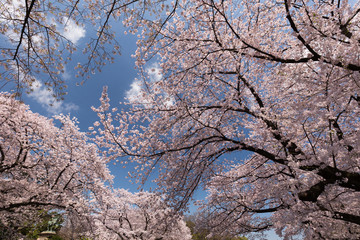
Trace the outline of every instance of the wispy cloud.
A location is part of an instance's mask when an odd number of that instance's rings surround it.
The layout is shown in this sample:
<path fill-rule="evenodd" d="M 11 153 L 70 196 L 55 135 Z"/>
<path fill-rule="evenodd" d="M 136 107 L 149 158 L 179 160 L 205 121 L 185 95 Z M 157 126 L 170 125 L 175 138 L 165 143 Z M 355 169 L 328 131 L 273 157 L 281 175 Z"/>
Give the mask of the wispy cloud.
<path fill-rule="evenodd" d="M 147 73 L 149 77 L 151 82 L 157 82 L 161 80 L 162 80 L 163 76 L 161 72 L 161 69 L 158 64 L 154 64 L 150 66 L 151 67 L 146 68 L 146 73 Z"/>
<path fill-rule="evenodd" d="M 76 24 L 73 20 L 69 19 L 65 21 L 64 31 L 63 33 L 64 37 L 65 37 L 73 43 L 76 44 L 81 38 L 85 37 L 86 32 L 85 28 Z"/>
<path fill-rule="evenodd" d="M 69 81 L 72 77 L 72 76 L 67 69 L 66 66 L 65 66 L 63 70 L 65 71 L 62 73 L 62 78 L 67 81 Z"/>
<path fill-rule="evenodd" d="M 40 81 L 36 81 L 33 85 L 33 92 L 32 92 L 28 95 L 33 99 L 49 112 L 49 113 L 54 114 L 64 113 L 66 112 L 75 111 L 79 109 L 80 108 L 76 105 L 72 103 L 66 103 L 62 101 L 56 101 L 53 96 L 53 91 L 51 90 L 46 89 Z"/>
<path fill-rule="evenodd" d="M 5 9 L 0 12 L 0 26 L 11 26 L 7 28 L 6 27 L 4 35 L 7 37 L 8 43 L 17 43 L 20 36 L 20 32 L 14 30 L 16 26 L 17 22 L 11 19 L 23 19 L 25 16 L 25 4 L 23 0 L 13 0 L 11 1 L 6 1 L 0 5 Z M 72 103 L 66 103 L 63 101 L 58 101 L 53 97 L 54 93 L 52 89 L 48 90 L 38 79 L 30 86 L 33 91 L 28 96 L 33 99 L 50 113 L 55 114 L 77 110 L 79 107 Z M 64 18 L 62 23 L 56 22 L 54 18 L 48 15 L 43 24 L 55 25 L 56 31 L 70 41 L 75 44 L 86 35 L 86 31 L 84 27 L 76 24 L 75 20 Z M 45 38 L 40 31 L 38 34 L 31 36 L 32 45 L 41 48 L 44 43 Z M 62 78 L 67 81 L 71 79 L 71 75 L 65 68 L 65 72 L 62 74 Z"/>
<path fill-rule="evenodd" d="M 135 78 L 133 82 L 131 83 L 130 88 L 125 94 L 126 99 L 130 102 L 134 102 L 139 101 L 142 97 L 144 85 L 143 81 L 136 78 Z M 151 84 L 152 83 L 157 82 L 161 80 L 163 77 L 162 72 L 161 74 L 161 69 L 158 64 L 153 64 L 145 69 L 145 71 L 149 78 Z"/>
<path fill-rule="evenodd" d="M 145 86 L 143 81 L 135 78 L 133 82 L 131 83 L 130 88 L 125 94 L 125 98 L 131 103 L 141 104 L 148 105 L 151 101 L 147 97 Z M 155 63 L 145 69 L 145 73 L 146 73 L 149 80 L 148 83 L 150 84 L 146 87 L 150 87 L 157 85 L 163 78 L 162 70 L 159 65 L 160 64 Z M 166 93 L 161 90 L 158 92 L 155 90 L 160 101 L 158 104 L 162 104 L 166 107 L 170 107 L 170 106 L 174 105 L 174 99 Z M 161 89 L 160 87 L 155 89 Z"/>
<path fill-rule="evenodd" d="M 75 44 L 82 38 L 86 36 L 86 29 L 82 26 L 78 25 L 75 21 L 71 19 L 63 18 L 63 23 L 55 22 L 54 18 L 49 15 L 42 24 L 51 24 L 56 26 L 56 31 Z M 0 14 L 0 23 L 5 24 L 11 26 L 15 23 L 12 19 L 23 19 L 25 16 L 25 6 L 24 1 L 20 0 L 13 0 L 11 1 L 7 1 L 1 5 L 4 10 Z M 10 27 L 5 31 L 5 35 L 10 39 L 18 39 L 20 35 L 20 31 L 14 31 L 14 27 Z M 41 38 L 39 34 L 37 34 L 32 36 L 32 43 L 38 44 L 42 44 Z"/>
<path fill-rule="evenodd" d="M 0 5 L 5 9 L 0 12 L 0 28 L 4 26 L 4 34 L 7 39 L 7 43 L 13 44 L 17 44 L 20 37 L 20 30 L 15 28 L 19 26 L 17 22 L 12 19 L 23 19 L 25 16 L 25 4 L 23 0 L 13 0 L 11 1 L 6 1 Z M 54 26 L 55 26 L 55 32 L 57 32 L 62 36 L 73 43 L 73 44 L 77 44 L 80 39 L 85 37 L 86 33 L 86 29 L 82 26 L 77 24 L 74 20 L 70 19 L 64 17 L 61 23 L 56 21 L 55 22 L 55 18 L 50 15 L 44 19 L 44 25 L 48 24 Z M 40 49 L 47 44 L 46 40 L 48 36 L 44 36 L 44 32 L 39 31 L 38 33 L 31 35 L 31 44 L 38 49 Z M 62 75 L 64 80 L 70 80 L 72 76 L 66 70 Z M 53 41 L 49 38 L 50 44 Z M 23 35 L 24 39 L 27 37 Z"/>
<path fill-rule="evenodd" d="M 125 97 L 129 102 L 133 102 L 140 97 L 142 88 L 142 82 L 138 79 L 134 79 L 130 86 L 130 90 L 126 91 L 125 96 Z"/>

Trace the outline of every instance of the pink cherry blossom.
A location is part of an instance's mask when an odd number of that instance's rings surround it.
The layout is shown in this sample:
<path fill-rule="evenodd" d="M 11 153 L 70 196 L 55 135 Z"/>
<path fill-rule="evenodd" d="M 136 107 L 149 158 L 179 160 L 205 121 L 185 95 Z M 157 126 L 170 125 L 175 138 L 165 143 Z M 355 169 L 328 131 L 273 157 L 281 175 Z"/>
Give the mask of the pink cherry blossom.
<path fill-rule="evenodd" d="M 152 36 L 139 41 L 139 48 L 136 54 L 139 69 L 144 73 L 141 87 L 136 98 L 131 101 L 131 109 L 117 113 L 109 111 L 107 93 L 103 92 L 101 106 L 95 110 L 99 114 L 102 127 L 97 133 L 98 145 L 108 149 L 110 160 L 126 155 L 140 166 L 134 173 L 138 180 L 145 182 L 153 172 L 157 178 L 158 190 L 165 194 L 173 209 L 184 210 L 196 190 L 203 187 L 210 192 L 202 208 L 211 213 L 209 221 L 215 234 L 243 234 L 273 229 L 287 240 L 296 235 L 309 239 L 358 239 L 360 235 L 360 160 L 359 107 L 360 73 L 359 45 L 360 3 L 350 5 L 347 1 L 257 1 L 253 0 L 231 1 L 189 1 L 175 1 L 174 8 L 166 23 L 143 29 L 143 36 Z M 146 75 L 146 59 L 152 55 L 161 67 L 162 79 L 151 82 Z"/>

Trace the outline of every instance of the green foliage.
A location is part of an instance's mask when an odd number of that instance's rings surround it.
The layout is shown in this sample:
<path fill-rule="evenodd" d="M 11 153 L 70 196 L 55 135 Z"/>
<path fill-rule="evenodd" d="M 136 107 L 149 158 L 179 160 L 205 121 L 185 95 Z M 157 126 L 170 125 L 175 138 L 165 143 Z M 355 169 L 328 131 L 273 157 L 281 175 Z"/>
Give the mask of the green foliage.
<path fill-rule="evenodd" d="M 50 230 L 55 232 L 59 231 L 64 220 L 61 214 L 51 211 L 53 212 L 42 210 L 38 212 L 38 221 L 25 223 L 23 227 L 18 230 L 20 234 L 24 235 L 28 239 L 36 239 L 40 236 L 39 235 L 41 232 Z M 62 240 L 61 236 L 56 235 L 48 237 L 48 239 L 55 240 Z"/>
<path fill-rule="evenodd" d="M 64 240 L 61 236 L 55 235 L 47 238 L 50 240 Z"/>

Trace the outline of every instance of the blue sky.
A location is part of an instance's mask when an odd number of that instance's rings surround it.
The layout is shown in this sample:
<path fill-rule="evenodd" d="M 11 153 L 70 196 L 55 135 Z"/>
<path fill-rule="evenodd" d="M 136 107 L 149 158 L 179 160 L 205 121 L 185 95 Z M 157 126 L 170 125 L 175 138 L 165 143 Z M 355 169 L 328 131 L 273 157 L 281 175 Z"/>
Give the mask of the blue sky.
<path fill-rule="evenodd" d="M 124 30 L 120 25 L 115 26 L 118 30 L 119 34 L 117 39 L 121 45 L 121 55 L 115 57 L 115 63 L 106 65 L 101 71 L 90 76 L 83 85 L 77 84 L 83 80 L 75 77 L 76 71 L 73 67 L 79 62 L 85 62 L 87 58 L 79 51 L 73 55 L 73 60 L 66 68 L 66 73 L 62 76 L 68 86 L 68 93 L 65 97 L 64 101 L 56 103 L 52 106 L 48 106 L 53 100 L 51 97 L 51 92 L 46 91 L 44 87 L 39 83 L 37 87 L 33 93 L 29 95 L 24 94 L 21 99 L 28 105 L 32 111 L 48 117 L 61 113 L 68 114 L 78 119 L 81 131 L 88 131 L 88 129 L 98 118 L 96 114 L 91 109 L 92 105 L 96 107 L 100 104 L 99 100 L 103 86 L 108 86 L 108 92 L 112 106 L 119 106 L 118 102 L 124 102 L 126 95 L 130 93 L 136 94 L 136 82 L 133 82 L 137 76 L 137 71 L 135 68 L 135 59 L 130 56 L 136 51 L 136 37 L 131 35 L 126 35 L 122 34 Z M 67 27 L 64 31 L 68 38 L 78 45 L 78 49 L 82 49 L 92 33 L 90 29 L 72 24 Z M 128 179 L 126 178 L 129 168 L 124 169 L 122 166 L 110 164 L 109 166 L 112 173 L 115 177 L 114 184 L 115 187 L 124 188 L 133 191 L 137 191 L 137 185 L 130 184 Z M 199 191 L 194 197 L 202 200 L 205 196 L 204 191 Z M 275 240 L 280 238 L 276 237 L 274 233 L 269 233 L 267 239 Z M 12 88 L 4 88 L 0 91 L 10 91 Z M 149 182 L 145 187 L 145 189 L 153 185 Z M 190 209 L 194 211 L 194 206 Z"/>
<path fill-rule="evenodd" d="M 38 95 L 34 94 L 29 96 L 25 95 L 23 98 L 24 102 L 29 105 L 32 111 L 37 112 L 48 117 L 61 112 L 65 114 L 70 114 L 78 119 L 81 131 L 88 131 L 88 129 L 98 118 L 95 113 L 91 110 L 91 106 L 99 107 L 99 100 L 103 86 L 108 86 L 108 92 L 112 106 L 119 106 L 119 102 L 125 101 L 125 96 L 132 88 L 134 80 L 137 76 L 137 72 L 135 68 L 135 59 L 131 57 L 136 49 L 136 38 L 131 35 L 125 35 L 121 34 L 120 39 L 122 56 L 116 56 L 115 63 L 106 65 L 101 71 L 93 75 L 82 85 L 76 84 L 82 80 L 75 77 L 76 71 L 68 67 L 66 73 L 66 81 L 68 85 L 68 94 L 59 106 L 51 107 L 46 104 L 47 100 L 41 100 L 41 93 L 46 94 L 46 92 L 40 91 Z M 109 164 L 112 173 L 115 177 L 114 184 L 115 187 L 124 188 L 133 191 L 137 191 L 137 185 L 131 184 L 126 177 L 129 168 L 124 169 L 122 166 L 118 165 Z M 272 230 L 266 234 L 266 239 L 271 240 L 281 239 Z M 78 54 L 74 56 L 73 63 L 85 61 L 84 55 Z M 195 194 L 195 198 L 202 199 L 207 195 L 203 191 L 199 191 Z M 86 35 L 81 39 L 79 39 L 79 44 L 86 41 Z M 151 182 L 146 184 L 145 189 L 152 186 Z M 196 207 L 192 206 L 190 211 L 195 211 Z"/>
<path fill-rule="evenodd" d="M 68 93 L 65 97 L 65 100 L 59 103 L 55 103 L 54 106 L 49 106 L 48 102 L 52 102 L 51 94 L 45 90 L 42 86 L 37 88 L 31 95 L 23 95 L 22 100 L 29 105 L 32 111 L 48 117 L 61 113 L 68 114 L 78 119 L 80 130 L 86 132 L 93 123 L 98 120 L 97 115 L 91 109 L 92 106 L 98 107 L 100 103 L 99 99 L 104 85 L 108 87 L 108 93 L 110 97 L 112 106 L 119 106 L 119 102 L 125 102 L 126 92 L 130 90 L 133 82 L 137 75 L 135 68 L 135 61 L 131 56 L 136 49 L 136 41 L 135 36 L 120 34 L 121 50 L 122 54 L 116 58 L 114 63 L 106 65 L 101 71 L 91 75 L 82 86 L 77 84 L 83 80 L 75 77 L 76 72 L 71 65 L 75 65 L 78 62 L 82 62 L 86 61 L 86 57 L 80 51 L 73 56 L 73 62 L 66 67 L 66 72 L 64 78 L 68 87 Z M 122 166 L 110 164 L 109 166 L 115 178 L 115 187 L 121 187 L 135 191 L 137 187 L 129 183 L 128 179 L 125 179 L 128 169 L 123 169 Z M 81 46 L 86 42 L 87 38 L 86 32 L 83 37 L 77 40 L 77 45 Z"/>
<path fill-rule="evenodd" d="M 118 24 L 113 28 L 117 28 L 119 34 L 117 38 L 121 45 L 121 49 L 122 55 L 116 56 L 115 63 L 104 66 L 102 71 L 90 76 L 83 85 L 79 86 L 77 83 L 83 80 L 75 77 L 76 73 L 73 69 L 77 62 L 85 62 L 87 57 L 80 52 L 74 53 L 73 60 L 66 68 L 66 72 L 63 76 L 68 86 L 68 94 L 63 102 L 57 103 L 52 107 L 48 105 L 52 101 L 51 93 L 47 92 L 40 84 L 31 95 L 25 95 L 21 98 L 25 103 L 29 105 L 32 111 L 48 117 L 59 113 L 70 114 L 78 119 L 81 131 L 88 131 L 88 127 L 92 126 L 93 122 L 98 120 L 96 114 L 91 110 L 91 106 L 100 106 L 99 98 L 101 94 L 103 86 L 108 86 L 108 93 L 110 97 L 112 106 L 118 106 L 118 102 L 123 102 L 126 95 L 133 87 L 133 93 L 137 83 L 133 81 L 137 76 L 137 72 L 135 68 L 135 60 L 130 56 L 136 51 L 136 36 L 120 34 L 125 30 Z M 72 40 L 81 50 L 93 32 L 88 28 L 77 26 L 70 22 L 68 26 L 64 29 L 64 35 Z M 114 165 L 110 164 L 109 167 L 115 177 L 114 184 L 115 187 L 124 188 L 133 191 L 137 191 L 137 186 L 129 183 L 128 179 L 126 179 L 127 173 L 130 169 L 125 169 L 118 165 Z M 275 235 L 273 231 L 267 233 L 267 239 L 271 240 L 282 239 Z M 200 190 L 195 197 L 201 199 L 206 195 Z M 9 91 L 11 86 L 7 86 L 0 91 Z M 6 44 L 1 37 L 0 44 Z M 357 0 L 348 1 L 353 5 Z M 153 185 L 148 182 L 147 187 Z"/>
<path fill-rule="evenodd" d="M 70 20 L 66 26 L 60 26 L 61 34 L 72 41 L 77 47 L 78 51 L 73 54 L 71 62 L 66 65 L 65 73 L 60 75 L 68 87 L 64 102 L 55 102 L 51 92 L 47 91 L 42 82 L 41 75 L 36 75 L 37 81 L 34 85 L 34 90 L 31 94 L 26 94 L 26 88 L 23 92 L 21 99 L 24 103 L 30 106 L 31 111 L 36 112 L 44 116 L 49 117 L 60 113 L 69 114 L 78 119 L 80 130 L 86 132 L 93 123 L 98 120 L 96 113 L 91 110 L 92 106 L 98 107 L 100 103 L 99 99 L 101 95 L 103 87 L 107 85 L 112 107 L 119 107 L 119 102 L 124 102 L 126 96 L 131 97 L 131 94 L 136 97 L 136 90 L 138 86 L 135 80 L 137 76 L 137 71 L 135 68 L 135 59 L 130 55 L 135 54 L 137 37 L 130 34 L 122 34 L 125 30 L 121 23 L 113 21 L 112 26 L 117 32 L 116 40 L 121 44 L 121 56 L 115 56 L 115 62 L 104 66 L 101 71 L 94 74 L 90 74 L 90 78 L 85 80 L 85 84 L 78 84 L 84 80 L 76 77 L 77 71 L 73 68 L 79 63 L 83 63 L 87 62 L 87 55 L 82 54 L 81 50 L 85 47 L 91 37 L 94 38 L 95 32 L 92 26 L 87 25 L 83 26 L 79 26 Z M 114 187 L 129 189 L 131 191 L 137 191 L 137 185 L 130 184 L 127 178 L 127 172 L 133 170 L 129 167 L 125 169 L 121 166 L 110 163 L 109 167 L 115 177 L 114 182 Z M 6 5 L 15 17 L 20 18 L 24 17 L 22 12 L 16 11 L 23 2 L 19 0 L 14 0 L 11 5 Z M 0 46 L 8 46 L 11 44 L 2 36 L 0 36 Z M 7 91 L 11 92 L 14 88 L 14 84 L 8 84 L 0 91 Z M 149 181 L 145 186 L 145 190 L 155 186 Z M 15 36 L 15 33 L 9 30 L 8 34 Z M 154 68 L 153 64 L 149 63 L 148 68 Z M 158 75 L 150 74 L 154 78 L 158 78 Z M 112 46 L 108 46 L 110 53 L 112 50 Z M 203 197 L 203 193 L 198 194 Z M 47 79 L 46 75 L 43 79 Z"/>

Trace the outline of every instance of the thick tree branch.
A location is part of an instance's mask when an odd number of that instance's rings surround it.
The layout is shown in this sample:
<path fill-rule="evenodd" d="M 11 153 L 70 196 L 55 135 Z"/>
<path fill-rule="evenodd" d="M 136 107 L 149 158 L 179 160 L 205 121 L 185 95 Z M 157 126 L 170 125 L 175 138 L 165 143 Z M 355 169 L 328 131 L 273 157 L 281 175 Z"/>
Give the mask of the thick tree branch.
<path fill-rule="evenodd" d="M 315 58 L 319 59 L 320 57 L 320 56 L 306 41 L 301 35 L 294 22 L 291 16 L 289 8 L 289 1 L 291 0 L 284 0 L 284 4 L 286 12 L 286 18 L 287 18 L 289 22 L 291 27 L 295 33 L 296 33 L 297 37 L 300 41 L 309 51 Z"/>
<path fill-rule="evenodd" d="M 28 6 L 28 0 L 25 0 L 26 6 L 26 14 L 23 23 L 22 30 L 21 30 L 19 42 L 16 48 L 13 58 L 15 60 L 17 58 L 18 52 L 21 46 L 23 38 L 24 38 L 25 31 L 28 26 L 28 22 L 30 17 L 30 14 L 34 5 L 36 1 L 37 0 L 31 0 L 30 6 Z"/>
<path fill-rule="evenodd" d="M 319 182 L 311 187 L 308 191 L 300 192 L 298 195 L 300 200 L 314 202 L 316 202 L 318 198 L 324 191 L 326 185 L 331 184 L 338 182 L 339 186 L 357 191 L 360 191 L 360 174 L 358 173 L 344 171 L 330 166 L 324 166 L 315 165 L 311 166 L 305 166 L 299 168 L 308 171 L 317 171 L 317 174 L 325 179 Z"/>
<path fill-rule="evenodd" d="M 352 214 L 340 212 L 336 211 L 337 212 L 334 212 L 333 218 L 345 221 L 346 222 L 354 223 L 355 224 L 360 225 L 360 216 Z"/>
<path fill-rule="evenodd" d="M 0 211 L 6 211 L 11 212 L 15 210 L 16 209 L 23 207 L 34 207 L 38 209 L 42 209 L 45 207 L 52 207 L 60 209 L 64 209 L 67 207 L 56 203 L 46 202 L 42 202 L 30 201 L 28 202 L 13 203 L 3 206 L 4 207 L 0 207 Z"/>

